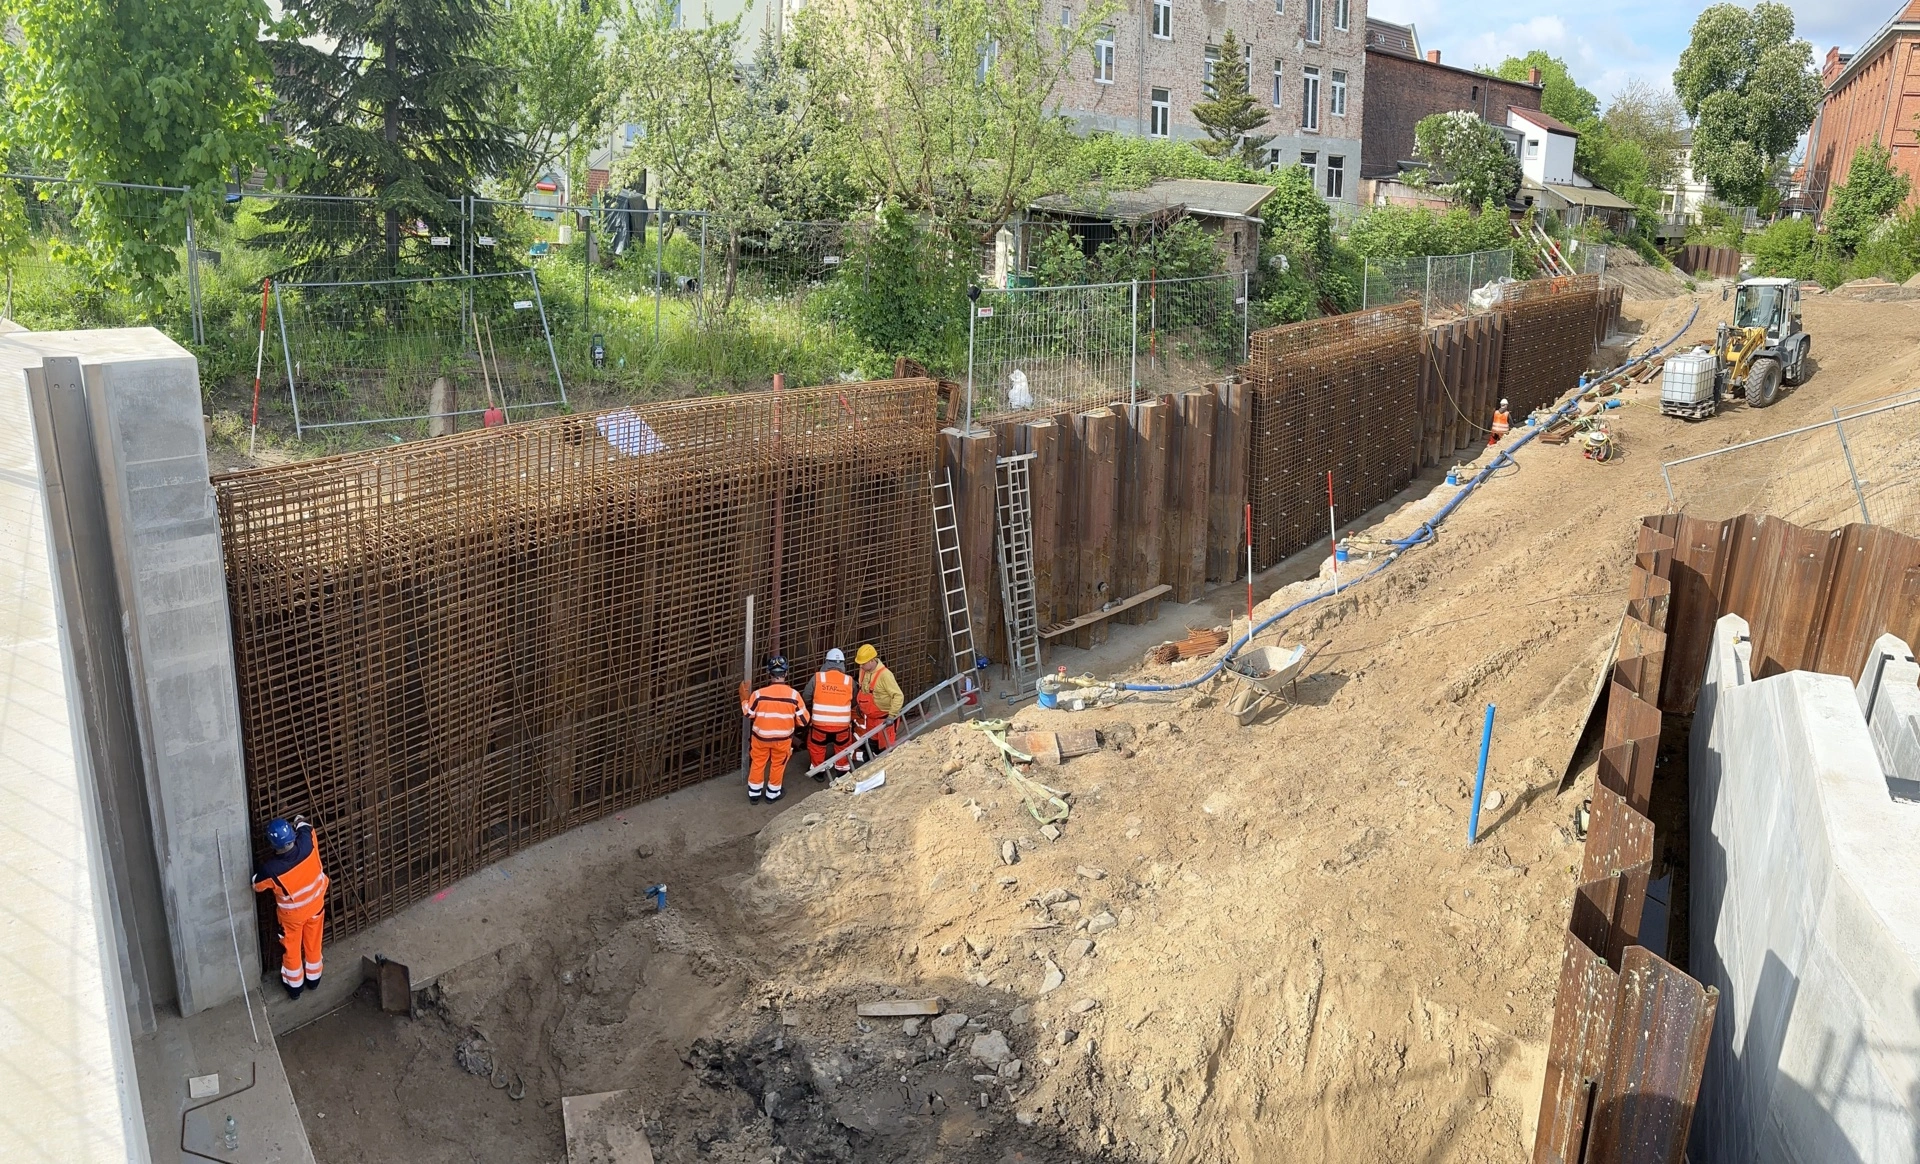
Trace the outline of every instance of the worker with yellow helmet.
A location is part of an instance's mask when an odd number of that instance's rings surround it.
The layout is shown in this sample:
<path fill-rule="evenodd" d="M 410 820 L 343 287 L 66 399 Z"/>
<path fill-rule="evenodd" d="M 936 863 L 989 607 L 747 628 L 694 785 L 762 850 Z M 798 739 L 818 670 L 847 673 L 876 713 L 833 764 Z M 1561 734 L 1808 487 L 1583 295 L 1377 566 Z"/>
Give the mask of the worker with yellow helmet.
<path fill-rule="evenodd" d="M 858 667 L 855 704 L 855 735 L 860 737 L 877 726 L 882 727 L 867 743 L 866 752 L 869 756 L 877 754 L 894 744 L 896 732 L 891 720 L 899 714 L 905 703 L 904 695 L 892 673 L 879 659 L 876 648 L 870 644 L 862 644 L 855 653 L 855 661 Z"/>

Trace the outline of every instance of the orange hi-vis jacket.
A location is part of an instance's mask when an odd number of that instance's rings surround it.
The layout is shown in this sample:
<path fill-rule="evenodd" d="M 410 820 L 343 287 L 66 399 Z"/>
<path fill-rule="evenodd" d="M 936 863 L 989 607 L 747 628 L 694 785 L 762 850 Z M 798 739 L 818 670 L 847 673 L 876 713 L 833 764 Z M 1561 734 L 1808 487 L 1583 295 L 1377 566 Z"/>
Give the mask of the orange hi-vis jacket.
<path fill-rule="evenodd" d="M 798 727 L 808 722 L 809 715 L 801 695 L 788 684 L 775 682 L 754 691 L 742 705 L 742 714 L 752 718 L 751 732 L 755 738 L 769 741 L 790 740 Z"/>
<path fill-rule="evenodd" d="M 813 686 L 812 722 L 818 728 L 831 732 L 851 726 L 855 686 L 853 678 L 843 671 L 824 669 L 816 674 Z"/>
<path fill-rule="evenodd" d="M 1498 434 L 1504 434 L 1510 431 L 1510 420 L 1509 413 L 1504 410 L 1496 410 L 1490 432 Z"/>
<path fill-rule="evenodd" d="M 281 925 L 301 920 L 319 911 L 323 905 L 329 880 L 322 868 L 317 839 L 315 835 L 308 855 L 286 872 L 265 878 L 257 885 L 261 890 L 271 886 L 275 899 Z"/>

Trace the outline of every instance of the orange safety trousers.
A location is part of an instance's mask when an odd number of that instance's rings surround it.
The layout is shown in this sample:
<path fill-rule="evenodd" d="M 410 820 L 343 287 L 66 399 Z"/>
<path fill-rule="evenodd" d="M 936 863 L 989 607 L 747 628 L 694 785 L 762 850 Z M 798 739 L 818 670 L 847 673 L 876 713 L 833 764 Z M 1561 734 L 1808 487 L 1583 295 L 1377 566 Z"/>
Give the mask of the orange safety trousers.
<path fill-rule="evenodd" d="M 318 844 L 316 837 L 309 855 L 284 874 L 261 883 L 261 890 L 273 890 L 283 949 L 282 979 L 291 990 L 319 982 L 323 969 L 322 947 L 324 923 L 324 903 L 328 880 L 321 866 Z"/>
<path fill-rule="evenodd" d="M 876 726 L 884 724 L 880 731 L 868 741 L 874 752 L 883 751 L 893 745 L 897 734 L 895 725 L 890 722 L 869 691 L 860 691 L 856 698 L 856 735 L 863 735 Z"/>
<path fill-rule="evenodd" d="M 751 739 L 750 762 L 748 772 L 748 786 L 750 795 L 760 795 L 763 790 L 768 800 L 779 799 L 783 791 L 784 772 L 792 752 L 792 737 L 770 740 L 755 736 Z"/>

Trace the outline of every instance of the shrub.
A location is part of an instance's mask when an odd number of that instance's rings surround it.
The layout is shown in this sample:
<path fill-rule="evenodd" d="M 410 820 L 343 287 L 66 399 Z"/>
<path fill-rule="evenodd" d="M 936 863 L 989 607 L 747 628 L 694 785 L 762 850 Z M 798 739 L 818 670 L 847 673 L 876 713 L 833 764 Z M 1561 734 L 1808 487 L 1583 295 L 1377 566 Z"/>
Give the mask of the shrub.
<path fill-rule="evenodd" d="M 1783 220 L 1749 236 L 1749 247 L 1755 259 L 1754 271 L 1759 275 L 1804 279 L 1811 277 L 1814 264 L 1815 234 L 1812 220 L 1802 218 Z"/>

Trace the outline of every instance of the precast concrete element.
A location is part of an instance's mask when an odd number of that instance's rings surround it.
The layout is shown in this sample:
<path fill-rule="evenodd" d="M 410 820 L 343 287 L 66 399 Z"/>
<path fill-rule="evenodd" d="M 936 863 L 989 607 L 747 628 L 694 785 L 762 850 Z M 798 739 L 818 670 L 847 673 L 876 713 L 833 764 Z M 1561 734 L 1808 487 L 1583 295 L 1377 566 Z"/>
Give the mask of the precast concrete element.
<path fill-rule="evenodd" d="M 103 828 L 79 708 L 83 699 L 66 648 L 59 551 L 49 533 L 50 490 L 45 481 L 30 400 L 29 373 L 38 375 L 42 358 L 0 333 L 0 952 L 0 1080 L 4 1080 L 5 1116 L 0 1119 L 0 1160 L 77 1162 L 146 1161 L 149 1157 L 138 1094 Z"/>
<path fill-rule="evenodd" d="M 1858 703 L 1879 756 L 1891 795 L 1900 800 L 1920 802 L 1920 667 L 1910 646 L 1895 636 L 1887 633 L 1874 642 L 1856 688 Z"/>
<path fill-rule="evenodd" d="M 241 996 L 242 975 L 257 979 L 259 955 L 248 876 L 251 860 L 223 559 L 207 463 L 197 364 L 193 356 L 154 329 L 14 334 L 0 345 L 29 378 L 30 426 L 39 450 L 38 479 L 55 485 L 45 518 L 67 606 L 67 662 L 82 678 L 84 734 L 109 844 L 107 857 L 123 957 L 123 984 L 137 1027 L 151 1030 L 153 1008 L 171 1002 L 185 1015 Z"/>
<path fill-rule="evenodd" d="M 1723 993 L 1692 1137 L 1691 1159 L 1706 1164 L 1784 1160 L 1863 1162 L 1913 1159 L 1920 1136 L 1920 805 L 1896 800 L 1863 710 L 1863 693 L 1842 676 L 1795 671 L 1754 680 L 1747 622 L 1729 614 L 1716 627 L 1690 738 L 1691 884 L 1691 972 Z M 1906 645 L 1886 635 L 1876 646 L 1863 678 L 1878 679 L 1878 691 L 1864 693 L 1868 709 L 1901 709 L 1916 693 Z"/>

